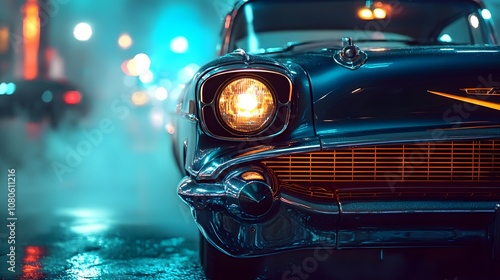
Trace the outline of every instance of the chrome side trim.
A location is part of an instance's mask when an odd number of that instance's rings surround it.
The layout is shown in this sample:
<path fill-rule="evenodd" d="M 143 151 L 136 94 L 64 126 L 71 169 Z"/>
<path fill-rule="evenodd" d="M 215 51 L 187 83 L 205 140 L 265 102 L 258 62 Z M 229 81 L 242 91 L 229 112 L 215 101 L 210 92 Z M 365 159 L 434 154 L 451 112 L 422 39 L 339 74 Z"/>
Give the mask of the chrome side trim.
<path fill-rule="evenodd" d="M 497 111 L 500 110 L 500 104 L 493 102 L 478 99 L 460 96 L 455 95 L 436 91 L 428 90 L 426 91 L 432 94 L 447 98 L 460 101 L 469 103 L 475 105 L 482 106 L 486 108 L 497 110 Z"/>
<path fill-rule="evenodd" d="M 365 214 L 369 215 L 374 214 L 414 213 L 418 214 L 423 213 L 493 213 L 496 202 L 492 201 L 472 202 L 442 201 L 437 202 L 421 201 L 417 200 L 413 201 L 396 201 L 390 200 L 364 201 L 353 201 L 343 198 L 339 199 L 343 202 L 342 213 L 346 215 L 355 214 Z"/>
<path fill-rule="evenodd" d="M 495 213 L 494 206 L 499 201 L 465 201 L 421 200 L 399 201 L 390 200 L 372 201 L 352 201 L 344 200 L 341 209 L 341 220 L 338 231 L 338 248 L 361 248 L 414 247 L 429 247 L 438 246 L 442 247 L 463 246 L 491 246 L 488 228 Z"/>
<path fill-rule="evenodd" d="M 461 88 L 460 90 L 465 92 L 470 95 L 484 95 L 488 96 L 495 95 L 500 95 L 500 87 L 492 87 L 488 88 Z"/>
<path fill-rule="evenodd" d="M 500 130 L 495 126 L 491 128 L 479 127 L 463 127 L 447 129 L 437 128 L 419 132 L 400 132 L 390 133 L 372 134 L 360 136 L 336 135 L 320 135 L 322 146 L 325 150 L 343 147 L 359 147 L 366 146 L 399 144 L 412 143 L 430 143 L 440 141 L 478 140 L 487 139 L 498 139 L 500 136 Z"/>

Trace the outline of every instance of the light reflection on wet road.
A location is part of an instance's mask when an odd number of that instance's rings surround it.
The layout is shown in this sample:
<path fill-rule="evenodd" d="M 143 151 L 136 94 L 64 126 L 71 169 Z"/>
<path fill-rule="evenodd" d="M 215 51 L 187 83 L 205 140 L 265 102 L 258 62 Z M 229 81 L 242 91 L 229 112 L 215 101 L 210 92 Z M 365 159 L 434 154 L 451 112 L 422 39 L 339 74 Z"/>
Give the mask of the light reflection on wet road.
<path fill-rule="evenodd" d="M 47 234 L 38 236 L 29 243 L 19 255 L 22 261 L 18 268 L 18 279 L 205 279 L 198 261 L 197 247 L 195 243 L 182 237 L 170 238 L 163 236 L 157 228 L 149 227 L 123 227 L 115 228 L 111 231 L 80 234 L 71 231 L 64 227 L 57 227 Z"/>
<path fill-rule="evenodd" d="M 68 127 L 55 131 L 46 124 L 29 124 L 19 119 L 0 119 L 0 181 L 6 183 L 7 168 L 16 168 L 16 240 L 17 264 L 18 272 L 25 251 L 32 252 L 31 260 L 39 258 L 42 272 L 56 279 L 104 278 L 135 279 L 200 279 L 203 275 L 198 265 L 197 248 L 198 231 L 187 208 L 176 195 L 176 186 L 180 176 L 173 162 L 169 137 L 162 125 L 151 123 L 152 117 L 163 117 L 161 107 L 127 107 L 127 115 L 121 115 L 109 110 L 107 106 L 94 108 L 94 114 L 83 120 L 79 127 Z M 0 231 L 0 275 L 7 278 L 6 271 L 7 232 L 4 225 Z M 7 188 L 1 187 L 0 192 L 1 201 L 0 221 L 6 221 L 7 213 Z M 26 270 L 36 271 L 40 266 L 30 265 Z"/>

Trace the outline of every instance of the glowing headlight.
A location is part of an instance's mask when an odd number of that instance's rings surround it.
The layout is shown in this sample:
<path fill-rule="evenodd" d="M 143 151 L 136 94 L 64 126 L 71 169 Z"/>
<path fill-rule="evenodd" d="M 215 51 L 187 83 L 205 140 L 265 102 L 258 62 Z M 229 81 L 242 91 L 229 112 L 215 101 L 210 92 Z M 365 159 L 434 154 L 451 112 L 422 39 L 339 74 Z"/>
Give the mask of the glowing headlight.
<path fill-rule="evenodd" d="M 223 88 L 218 97 L 218 109 L 219 115 L 225 125 L 232 130 L 243 133 L 254 133 L 264 128 L 272 121 L 276 107 L 274 97 L 269 87 L 259 80 L 252 78 L 239 78 L 229 83 Z"/>

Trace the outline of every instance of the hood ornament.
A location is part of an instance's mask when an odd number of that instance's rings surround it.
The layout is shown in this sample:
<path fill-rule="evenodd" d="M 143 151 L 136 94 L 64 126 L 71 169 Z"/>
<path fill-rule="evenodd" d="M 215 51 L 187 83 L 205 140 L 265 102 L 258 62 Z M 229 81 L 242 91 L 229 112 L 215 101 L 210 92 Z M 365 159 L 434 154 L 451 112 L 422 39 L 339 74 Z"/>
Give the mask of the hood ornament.
<path fill-rule="evenodd" d="M 353 43 L 353 39 L 349 37 L 343 37 L 342 40 L 342 48 L 335 53 L 334 57 L 333 57 L 336 63 L 351 70 L 355 70 L 362 66 L 366 62 L 367 58 L 367 54 L 361 50 Z"/>

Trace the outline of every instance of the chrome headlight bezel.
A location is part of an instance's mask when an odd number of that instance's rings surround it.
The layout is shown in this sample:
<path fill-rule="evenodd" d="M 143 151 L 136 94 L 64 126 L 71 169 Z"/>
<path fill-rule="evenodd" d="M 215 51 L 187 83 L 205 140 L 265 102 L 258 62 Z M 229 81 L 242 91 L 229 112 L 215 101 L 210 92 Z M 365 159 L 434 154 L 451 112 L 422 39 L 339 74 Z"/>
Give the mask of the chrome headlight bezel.
<path fill-rule="evenodd" d="M 233 69 L 235 70 L 218 71 L 206 74 L 199 84 L 199 105 L 201 121 L 201 126 L 205 133 L 216 138 L 226 140 L 262 139 L 272 137 L 284 131 L 288 125 L 291 109 L 292 82 L 288 76 L 281 72 L 264 69 Z M 245 78 L 254 79 L 267 87 L 272 95 L 274 105 L 274 109 L 266 122 L 256 130 L 247 132 L 239 131 L 230 127 L 223 118 L 219 109 L 219 98 L 225 87 L 236 80 Z"/>

